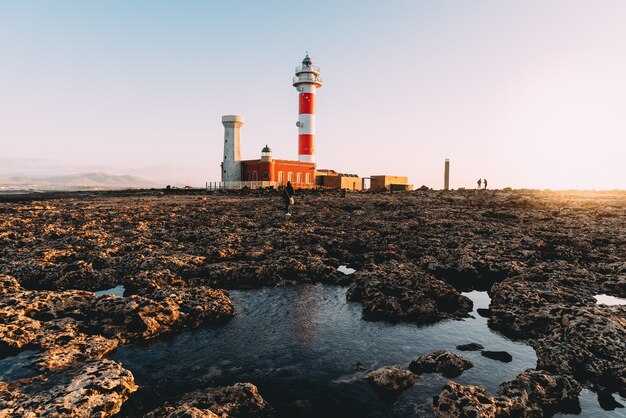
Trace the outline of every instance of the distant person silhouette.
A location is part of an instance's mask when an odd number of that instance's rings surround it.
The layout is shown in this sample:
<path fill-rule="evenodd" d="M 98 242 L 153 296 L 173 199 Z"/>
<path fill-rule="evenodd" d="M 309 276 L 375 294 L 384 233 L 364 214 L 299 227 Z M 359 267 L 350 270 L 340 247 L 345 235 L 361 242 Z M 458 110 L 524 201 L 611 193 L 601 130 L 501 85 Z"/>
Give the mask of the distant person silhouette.
<path fill-rule="evenodd" d="M 289 209 L 290 205 L 294 203 L 293 197 L 295 193 L 292 185 L 290 181 L 288 181 L 286 186 L 283 191 L 283 194 L 284 208 L 286 216 L 290 216 Z"/>
<path fill-rule="evenodd" d="M 483 180 L 484 186 L 485 191 L 487 188 L 487 179 L 485 179 Z"/>
<path fill-rule="evenodd" d="M 477 182 L 478 188 L 479 189 L 481 189 L 482 183 L 482 179 L 479 178 Z"/>

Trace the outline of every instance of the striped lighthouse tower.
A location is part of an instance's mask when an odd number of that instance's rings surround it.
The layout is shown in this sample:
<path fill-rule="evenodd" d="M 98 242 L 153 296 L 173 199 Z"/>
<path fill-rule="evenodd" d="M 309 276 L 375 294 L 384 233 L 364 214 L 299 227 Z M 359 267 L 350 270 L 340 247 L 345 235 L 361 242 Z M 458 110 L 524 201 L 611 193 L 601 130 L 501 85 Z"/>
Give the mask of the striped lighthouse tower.
<path fill-rule="evenodd" d="M 301 162 L 315 162 L 315 93 L 316 89 L 322 87 L 322 79 L 320 76 L 319 68 L 314 65 L 307 52 L 301 66 L 296 67 L 295 76 L 293 80 L 293 86 L 299 91 L 299 118 L 296 124 L 299 130 L 298 153 L 298 160 Z"/>

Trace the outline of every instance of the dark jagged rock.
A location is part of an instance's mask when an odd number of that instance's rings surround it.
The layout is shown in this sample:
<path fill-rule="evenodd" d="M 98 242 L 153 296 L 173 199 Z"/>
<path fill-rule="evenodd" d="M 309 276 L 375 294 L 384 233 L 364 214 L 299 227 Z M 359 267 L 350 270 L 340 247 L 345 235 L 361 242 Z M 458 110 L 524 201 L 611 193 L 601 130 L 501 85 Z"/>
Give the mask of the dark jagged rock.
<path fill-rule="evenodd" d="M 510 336 L 518 338 L 528 338 L 543 334 L 549 330 L 558 319 L 558 308 L 562 306 L 591 306 L 596 302 L 588 292 L 582 291 L 581 286 L 577 288 L 551 281 L 545 282 L 518 279 L 516 280 L 508 280 L 493 286 L 490 292 L 491 296 L 490 313 L 490 326 Z"/>
<path fill-rule="evenodd" d="M 541 417 L 560 411 L 571 411 L 572 404 L 577 404 L 581 386 L 572 378 L 565 376 L 552 375 L 546 372 L 529 369 L 519 375 L 512 381 L 503 383 L 498 390 L 499 397 L 493 397 L 487 394 L 482 386 L 466 386 L 450 381 L 443 387 L 439 395 L 433 399 L 433 409 L 437 417 L 511 417 L 528 418 Z"/>
<path fill-rule="evenodd" d="M 482 352 L 481 350 L 481 355 L 485 357 L 507 363 L 512 361 L 512 355 L 505 351 L 495 351 L 483 350 Z"/>
<path fill-rule="evenodd" d="M 369 265 L 354 274 L 354 281 L 348 290 L 347 295 L 348 300 L 361 302 L 363 306 L 363 314 L 366 319 L 381 319 L 393 321 L 409 321 L 421 323 L 426 323 L 446 318 L 464 318 L 472 308 L 472 301 L 461 294 L 450 285 L 429 274 L 421 272 L 414 264 L 389 262 L 382 265 Z"/>
<path fill-rule="evenodd" d="M 42 323 L 42 334 L 37 341 L 37 346 L 43 350 L 35 356 L 35 365 L 38 370 L 44 372 L 57 372 L 80 362 L 99 360 L 119 346 L 118 340 L 106 338 L 100 335 L 88 335 L 80 331 L 80 324 L 70 318 L 65 318 Z"/>
<path fill-rule="evenodd" d="M 51 291 L 22 291 L 0 295 L 0 355 L 12 354 L 29 347 L 43 349 L 37 357 L 36 365 L 42 370 L 55 371 L 68 366 L 77 361 L 96 360 L 116 348 L 118 343 L 152 338 L 169 332 L 196 327 L 202 324 L 221 322 L 234 315 L 234 306 L 225 291 L 212 289 L 205 286 L 191 288 L 160 287 L 140 296 L 133 295 L 127 298 L 111 295 L 96 297 L 93 292 L 73 290 L 59 292 Z"/>
<path fill-rule="evenodd" d="M 516 400 L 516 410 L 536 410 L 549 415 L 559 411 L 567 412 L 571 408 L 572 404 L 577 405 L 578 399 L 581 389 L 580 384 L 570 377 L 562 375 L 554 375 L 549 372 L 529 369 L 518 375 L 513 381 L 506 382 L 501 385 L 498 390 L 498 395 Z"/>
<path fill-rule="evenodd" d="M 13 293 L 17 292 L 21 290 L 21 286 L 20 286 L 18 281 L 13 277 L 8 275 L 0 274 L 0 294 L 4 294 Z"/>
<path fill-rule="evenodd" d="M 11 313 L 7 311 L 0 311 L 0 358 L 5 356 L 14 354 L 27 347 L 41 335 L 42 331 L 40 322 L 32 319 L 23 315 Z"/>
<path fill-rule="evenodd" d="M 455 348 L 461 351 L 474 351 L 483 350 L 484 348 L 485 347 L 480 344 L 476 343 L 469 343 L 467 344 L 459 345 Z"/>
<path fill-rule="evenodd" d="M 137 389 L 132 373 L 122 367 L 119 363 L 105 359 L 94 362 L 83 364 L 73 369 L 68 369 L 61 373 L 53 374 L 46 378 L 26 379 L 8 384 L 0 382 L 0 416 L 14 418 L 20 418 L 30 416 L 107 417 L 117 413 L 130 394 Z"/>
<path fill-rule="evenodd" d="M 85 324 L 91 332 L 101 334 L 108 338 L 114 338 L 124 342 L 148 339 L 174 331 L 197 326 L 204 323 L 210 323 L 221 322 L 228 319 L 234 315 L 234 307 L 226 292 L 222 290 L 215 290 L 205 286 L 199 286 L 192 288 L 162 287 L 145 294 L 145 296 L 132 295 L 128 297 L 120 297 L 112 295 L 101 296 L 90 306 L 86 309 L 87 319 Z"/>
<path fill-rule="evenodd" d="M 489 318 L 490 314 L 490 310 L 488 309 L 483 308 L 479 308 L 476 310 L 479 316 L 486 318 Z"/>
<path fill-rule="evenodd" d="M 610 411 L 614 410 L 618 408 L 624 408 L 624 405 L 617 401 L 615 399 L 611 393 L 606 390 L 601 388 L 597 392 L 598 403 L 600 404 L 601 408 L 605 410 Z"/>
<path fill-rule="evenodd" d="M 396 367 L 382 367 L 367 374 L 367 381 L 378 390 L 382 392 L 397 393 L 402 391 L 413 385 L 417 381 L 418 377 L 415 373 Z"/>
<path fill-rule="evenodd" d="M 583 383 L 598 384 L 626 394 L 626 366 L 623 354 L 626 350 L 626 307 L 595 305 L 594 300 L 579 282 L 574 280 L 559 280 L 549 277 L 547 282 L 517 281 L 508 281 L 495 285 L 492 290 L 492 297 L 490 326 L 510 335 L 527 338 L 537 353 L 539 368 L 554 372 L 573 376 Z"/>
<path fill-rule="evenodd" d="M 459 376 L 463 371 L 473 367 L 473 363 L 454 353 L 444 350 L 440 350 L 421 356 L 409 364 L 409 370 L 414 373 L 420 374 L 425 373 L 440 373 L 448 378 Z"/>
<path fill-rule="evenodd" d="M 540 368 L 574 376 L 590 387 L 603 386 L 626 394 L 623 309 L 596 305 L 592 295 L 604 293 L 626 298 L 626 266 L 623 255 L 626 218 L 626 192 L 556 192 L 527 190 L 475 191 L 469 190 L 382 194 L 312 191 L 294 208 L 296 221 L 287 222 L 279 215 L 280 195 L 276 190 L 203 192 L 171 190 L 166 194 L 156 191 L 49 193 L 0 197 L 0 298 L 10 303 L 0 302 L 0 357 L 32 347 L 55 361 L 37 360 L 41 371 L 99 356 L 107 351 L 110 341 L 136 341 L 196 325 L 195 314 L 209 321 L 200 304 L 165 296 L 149 307 L 152 292 L 169 287 L 179 290 L 204 286 L 227 288 L 273 286 L 301 282 L 354 283 L 354 297 L 363 301 L 365 315 L 388 320 L 433 321 L 467 315 L 466 304 L 458 290 L 490 290 L 489 326 L 507 335 L 528 340 L 537 352 Z M 80 292 L 104 289 L 123 284 L 132 300 L 126 305 L 109 300 L 92 310 L 94 296 Z M 69 318 L 79 323 L 75 336 L 88 356 L 82 358 L 76 350 L 58 354 L 74 325 L 57 325 Z M 347 276 L 335 271 L 339 265 L 349 265 L 360 272 Z M 129 313 L 133 319 L 129 324 L 115 315 Z M 51 343 L 50 347 L 39 346 L 45 334 Z M 410 266 L 406 275 L 400 265 Z"/>
<path fill-rule="evenodd" d="M 42 374 L 35 380 L 0 383 L 0 416 L 14 417 L 31 416 L 89 416 L 108 417 L 118 412 L 122 404 L 136 388 L 131 374 L 117 363 L 101 359 L 123 342 L 151 338 L 168 332 L 195 327 L 203 323 L 224 321 L 234 315 L 234 307 L 226 292 L 202 286 L 178 289 L 167 286 L 153 289 L 144 296 L 133 296 L 126 298 L 115 296 L 96 297 L 93 292 L 73 290 L 57 292 L 48 290 L 28 291 L 16 288 L 14 292 L 0 294 L 0 355 L 14 354 L 26 348 L 39 349 L 32 357 L 32 367 Z"/>
<path fill-rule="evenodd" d="M 182 399 L 171 405 L 167 404 L 146 414 L 145 418 L 204 417 L 211 418 L 217 417 L 222 418 L 268 418 L 273 416 L 273 410 L 261 396 L 256 386 L 250 383 L 237 383 L 231 386 L 213 388 L 192 392 L 184 395 Z"/>
<path fill-rule="evenodd" d="M 436 416 L 441 418 L 458 417 L 482 417 L 486 418 L 507 417 L 513 409 L 514 401 L 507 398 L 496 398 L 489 396 L 481 386 L 465 386 L 452 381 L 448 381 L 439 394 L 433 398 L 433 410 Z"/>
<path fill-rule="evenodd" d="M 0 295 L 0 312 L 6 312 L 12 314 L 17 314 L 37 320 L 44 321 L 66 317 L 71 317 L 80 319 L 84 318 L 84 309 L 91 304 L 95 295 L 93 292 L 76 290 L 60 291 L 30 291 L 22 290 L 17 292 L 3 295 Z"/>
<path fill-rule="evenodd" d="M 541 337 L 531 339 L 530 342 L 537 354 L 539 368 L 562 374 L 572 375 L 582 382 L 597 384 L 612 390 L 619 390 L 621 394 L 626 394 L 626 369 L 624 353 L 626 353 L 626 306 L 600 306 L 577 308 L 567 308 L 561 307 L 554 310 L 557 317 L 549 333 Z"/>

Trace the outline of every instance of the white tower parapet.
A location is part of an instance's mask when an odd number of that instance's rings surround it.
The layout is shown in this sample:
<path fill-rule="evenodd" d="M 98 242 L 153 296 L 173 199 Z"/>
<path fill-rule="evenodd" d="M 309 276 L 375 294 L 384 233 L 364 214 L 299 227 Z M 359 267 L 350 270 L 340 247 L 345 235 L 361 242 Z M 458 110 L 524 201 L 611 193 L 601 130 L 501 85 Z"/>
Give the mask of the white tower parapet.
<path fill-rule="evenodd" d="M 301 162 L 315 162 L 315 95 L 316 89 L 322 87 L 322 79 L 320 75 L 319 67 L 314 66 L 307 52 L 301 66 L 296 67 L 296 76 L 293 80 L 293 86 L 299 91 L 299 119 L 297 123 L 299 130 L 298 160 Z"/>
<path fill-rule="evenodd" d="M 244 123 L 244 117 L 237 115 L 224 115 L 222 118 L 222 122 L 225 129 L 224 136 L 224 157 L 222 165 L 222 170 L 221 177 L 223 182 L 241 181 L 241 161 L 240 138 L 240 128 Z"/>

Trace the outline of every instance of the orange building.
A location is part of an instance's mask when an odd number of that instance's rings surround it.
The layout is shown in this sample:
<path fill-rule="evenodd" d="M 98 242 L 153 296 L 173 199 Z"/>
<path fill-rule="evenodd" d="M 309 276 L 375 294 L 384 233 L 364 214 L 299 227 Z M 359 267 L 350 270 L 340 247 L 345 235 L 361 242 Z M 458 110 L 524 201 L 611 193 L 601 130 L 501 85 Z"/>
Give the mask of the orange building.
<path fill-rule="evenodd" d="M 315 188 L 315 163 L 286 160 L 273 160 L 271 150 L 267 145 L 263 149 L 261 155 L 261 159 L 253 160 L 245 160 L 241 161 L 241 179 L 248 182 L 252 181 L 267 182 L 275 183 L 279 186 L 285 185 L 289 180 L 294 188 Z"/>

